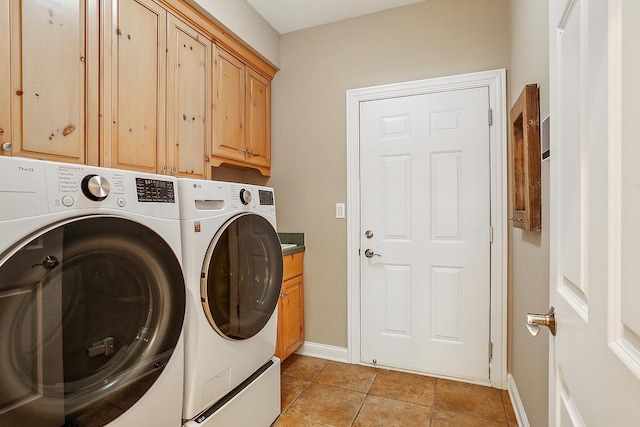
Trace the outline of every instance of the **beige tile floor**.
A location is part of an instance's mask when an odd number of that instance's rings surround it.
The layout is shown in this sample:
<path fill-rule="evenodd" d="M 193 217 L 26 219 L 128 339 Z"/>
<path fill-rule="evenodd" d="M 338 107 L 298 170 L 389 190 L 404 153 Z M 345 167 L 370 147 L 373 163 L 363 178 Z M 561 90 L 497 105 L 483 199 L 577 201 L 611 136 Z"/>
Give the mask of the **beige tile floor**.
<path fill-rule="evenodd" d="M 331 361 L 294 354 L 284 361 L 281 368 L 281 414 L 272 427 L 311 427 L 332 426 L 336 427 L 415 426 L 448 427 L 458 426 L 473 427 L 517 427 L 515 415 L 507 392 L 492 388 L 447 380 Z"/>

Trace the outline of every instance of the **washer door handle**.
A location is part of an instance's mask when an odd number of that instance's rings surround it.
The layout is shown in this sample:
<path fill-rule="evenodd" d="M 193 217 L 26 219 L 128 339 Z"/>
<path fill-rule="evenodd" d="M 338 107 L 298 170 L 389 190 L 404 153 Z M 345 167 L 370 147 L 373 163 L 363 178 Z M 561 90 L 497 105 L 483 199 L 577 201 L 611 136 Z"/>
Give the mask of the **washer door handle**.
<path fill-rule="evenodd" d="M 94 357 L 100 355 L 110 355 L 114 353 L 114 337 L 108 337 L 99 342 L 93 343 L 91 347 L 88 349 L 88 353 L 89 357 Z"/>
<path fill-rule="evenodd" d="M 55 256 L 51 255 L 47 255 L 40 264 L 36 264 L 32 265 L 32 269 L 38 266 L 42 266 L 44 268 L 48 270 L 50 270 L 56 267 L 59 263 L 58 259 Z"/>

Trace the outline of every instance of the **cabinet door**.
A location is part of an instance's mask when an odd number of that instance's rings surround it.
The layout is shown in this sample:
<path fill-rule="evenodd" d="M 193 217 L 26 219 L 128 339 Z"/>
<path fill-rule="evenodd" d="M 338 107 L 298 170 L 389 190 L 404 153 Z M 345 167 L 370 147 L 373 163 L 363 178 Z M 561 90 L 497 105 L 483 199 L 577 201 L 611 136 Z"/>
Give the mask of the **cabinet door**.
<path fill-rule="evenodd" d="M 216 46 L 215 62 L 214 113 L 215 120 L 214 122 L 213 155 L 243 162 L 245 161 L 245 133 L 243 126 L 245 119 L 245 65 L 232 55 Z"/>
<path fill-rule="evenodd" d="M 173 16 L 169 15 L 167 104 L 168 130 L 167 159 L 171 174 L 195 178 L 208 178 L 210 174 L 208 151 L 208 143 L 211 139 L 211 117 L 210 110 L 211 98 L 210 71 L 212 42 L 203 35 Z"/>
<path fill-rule="evenodd" d="M 136 170 L 148 172 L 162 172 L 166 166 L 165 113 L 167 13 L 162 7 L 150 0 L 118 0 L 112 17 L 110 37 L 106 37 L 111 49 L 111 85 L 105 89 L 105 97 L 111 94 L 109 115 L 112 133 L 105 135 L 104 141 L 103 164 L 115 168 Z M 104 56 L 110 55 L 108 48 Z"/>
<path fill-rule="evenodd" d="M 246 124 L 246 133 L 247 163 L 265 167 L 270 167 L 271 163 L 270 153 L 271 151 L 270 142 L 271 131 L 270 82 L 255 71 L 249 68 L 247 74 L 247 100 L 246 113 L 247 117 Z"/>
<path fill-rule="evenodd" d="M 8 145 L 13 140 L 11 129 L 11 104 L 10 55 L 11 49 L 9 0 L 0 0 L 0 58 L 5 59 L 0 62 L 0 155 L 10 155 L 11 153 Z"/>
<path fill-rule="evenodd" d="M 97 97 L 97 14 L 95 2 L 79 0 L 75 1 L 55 2 L 36 0 L 5 0 L 2 7 L 10 14 L 11 66 L 11 120 L 13 155 L 79 163 L 87 163 L 87 143 L 97 147 L 97 104 L 93 104 Z M 88 126 L 87 119 L 93 121 Z"/>
<path fill-rule="evenodd" d="M 284 282 L 283 287 L 283 297 L 281 301 L 283 313 L 282 326 L 282 357 L 285 358 L 297 350 L 304 342 L 304 307 L 303 303 L 304 299 L 303 292 L 303 276 L 297 276 Z"/>

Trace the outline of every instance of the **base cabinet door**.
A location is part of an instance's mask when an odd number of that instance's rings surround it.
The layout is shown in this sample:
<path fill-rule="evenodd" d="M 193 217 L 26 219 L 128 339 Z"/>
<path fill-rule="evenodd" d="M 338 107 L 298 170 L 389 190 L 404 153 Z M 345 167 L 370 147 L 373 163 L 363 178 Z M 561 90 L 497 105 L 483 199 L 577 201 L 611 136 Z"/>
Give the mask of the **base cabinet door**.
<path fill-rule="evenodd" d="M 282 359 L 286 358 L 298 349 L 304 343 L 303 312 L 303 285 L 302 276 L 298 276 L 283 283 L 283 300 L 282 345 Z"/>
<path fill-rule="evenodd" d="M 277 337 L 276 354 L 281 360 L 285 360 L 289 356 L 299 349 L 304 342 L 304 291 L 303 272 L 302 268 L 303 264 L 303 251 L 293 255 L 288 255 L 284 257 L 284 266 L 283 283 L 278 306 L 278 330 Z"/>

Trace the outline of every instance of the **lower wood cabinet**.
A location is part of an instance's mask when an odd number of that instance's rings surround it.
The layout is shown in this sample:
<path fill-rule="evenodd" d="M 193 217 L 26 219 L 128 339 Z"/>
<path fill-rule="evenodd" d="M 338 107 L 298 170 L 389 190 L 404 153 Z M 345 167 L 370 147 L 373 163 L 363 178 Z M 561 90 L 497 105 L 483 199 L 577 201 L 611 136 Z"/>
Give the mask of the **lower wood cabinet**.
<path fill-rule="evenodd" d="M 283 257 L 284 268 L 283 275 L 283 280 L 278 307 L 278 328 L 277 333 L 276 356 L 283 360 L 296 351 L 304 343 L 304 297 L 303 274 L 303 262 L 304 252 L 299 252 L 292 255 L 287 255 Z"/>

